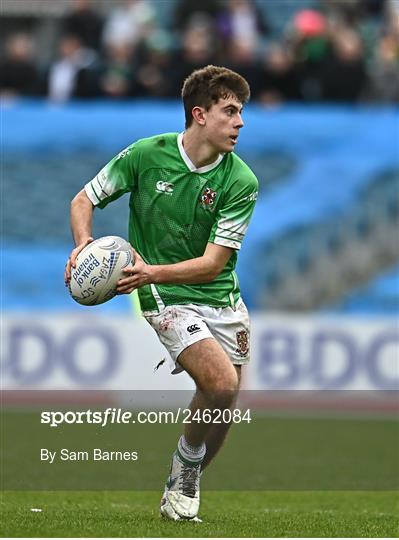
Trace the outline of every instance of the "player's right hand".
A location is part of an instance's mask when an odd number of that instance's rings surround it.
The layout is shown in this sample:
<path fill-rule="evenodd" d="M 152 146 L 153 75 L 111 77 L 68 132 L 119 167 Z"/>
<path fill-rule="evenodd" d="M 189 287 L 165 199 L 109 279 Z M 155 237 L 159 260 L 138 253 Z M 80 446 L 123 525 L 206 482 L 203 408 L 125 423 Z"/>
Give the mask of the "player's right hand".
<path fill-rule="evenodd" d="M 94 241 L 93 237 L 88 237 L 87 239 L 75 247 L 72 251 L 69 257 L 65 266 L 64 279 L 65 285 L 68 286 L 71 278 L 71 268 L 76 268 L 76 259 L 79 253 L 89 244 Z"/>

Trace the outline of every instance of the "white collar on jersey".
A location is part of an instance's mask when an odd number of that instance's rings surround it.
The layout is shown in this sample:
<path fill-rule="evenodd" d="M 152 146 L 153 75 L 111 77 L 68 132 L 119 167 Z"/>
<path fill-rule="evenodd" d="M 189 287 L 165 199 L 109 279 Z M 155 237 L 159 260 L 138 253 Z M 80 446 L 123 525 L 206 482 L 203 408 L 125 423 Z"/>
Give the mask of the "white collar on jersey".
<path fill-rule="evenodd" d="M 185 151 L 183 145 L 183 138 L 184 132 L 178 133 L 177 142 L 179 151 L 183 160 L 191 172 L 201 173 L 205 173 L 215 168 L 222 160 L 225 154 L 219 154 L 218 158 L 212 163 L 198 168 L 195 166 Z"/>

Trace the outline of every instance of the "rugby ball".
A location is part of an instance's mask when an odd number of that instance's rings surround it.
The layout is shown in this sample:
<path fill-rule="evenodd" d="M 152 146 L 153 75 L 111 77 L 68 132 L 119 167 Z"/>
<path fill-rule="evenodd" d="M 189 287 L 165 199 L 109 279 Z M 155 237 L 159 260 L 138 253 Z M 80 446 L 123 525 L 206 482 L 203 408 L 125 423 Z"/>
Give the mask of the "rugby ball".
<path fill-rule="evenodd" d="M 125 267 L 135 264 L 132 250 L 130 244 L 122 238 L 117 236 L 106 236 L 93 241 L 84 248 L 79 254 L 76 261 L 76 267 L 71 269 L 71 279 L 69 285 L 69 290 L 73 299 L 80 304 L 89 306 L 102 304 L 115 296 L 117 283 L 121 277 L 125 277 L 122 271 Z"/>

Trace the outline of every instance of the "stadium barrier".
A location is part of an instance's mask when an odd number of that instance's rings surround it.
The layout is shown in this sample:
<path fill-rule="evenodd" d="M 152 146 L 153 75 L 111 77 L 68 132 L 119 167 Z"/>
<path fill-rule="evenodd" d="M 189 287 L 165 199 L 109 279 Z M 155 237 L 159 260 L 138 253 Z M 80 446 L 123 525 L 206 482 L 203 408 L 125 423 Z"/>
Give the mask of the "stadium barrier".
<path fill-rule="evenodd" d="M 9 314 L 3 320 L 3 389 L 82 390 L 189 390 L 194 387 L 187 374 L 171 376 L 165 366 L 155 368 L 168 355 L 147 322 L 129 316 L 61 315 L 36 313 L 35 317 Z M 257 391 L 296 390 L 323 391 L 327 390 L 350 391 L 389 391 L 399 389 L 399 330 L 393 319 L 367 319 L 346 317 L 332 318 L 323 317 L 270 315 L 271 316 L 252 316 L 251 361 L 245 371 L 244 389 Z"/>

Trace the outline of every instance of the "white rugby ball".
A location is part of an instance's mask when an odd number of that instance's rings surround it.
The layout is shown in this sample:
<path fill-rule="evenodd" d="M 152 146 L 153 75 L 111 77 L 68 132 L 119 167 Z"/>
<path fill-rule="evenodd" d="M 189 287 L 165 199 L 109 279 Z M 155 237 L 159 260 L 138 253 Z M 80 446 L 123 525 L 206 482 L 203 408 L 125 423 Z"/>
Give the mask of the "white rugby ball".
<path fill-rule="evenodd" d="M 118 281 L 125 276 L 121 271 L 126 267 L 134 264 L 133 255 L 130 244 L 122 238 L 117 236 L 106 236 L 93 241 L 84 248 L 79 254 L 76 261 L 76 267 L 71 269 L 71 279 L 69 285 L 69 290 L 73 299 L 80 304 L 88 306 L 97 305 L 104 303 L 114 297 L 116 293 L 115 289 Z"/>

